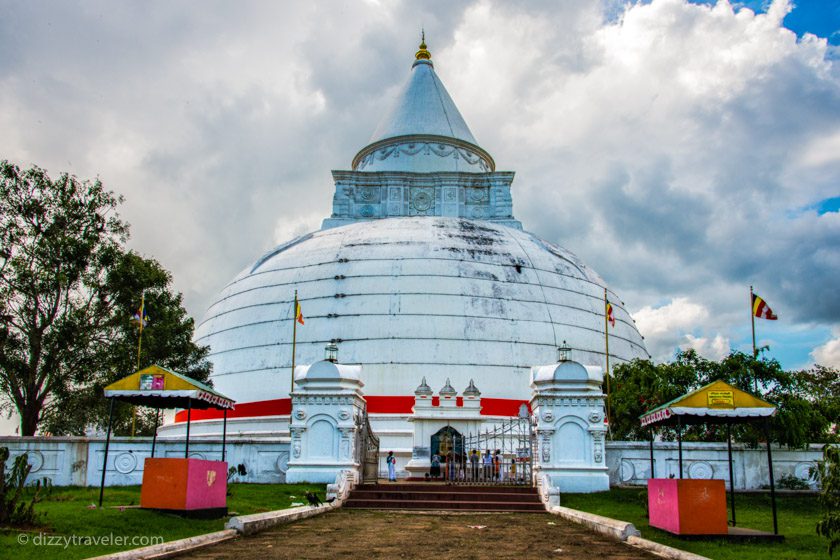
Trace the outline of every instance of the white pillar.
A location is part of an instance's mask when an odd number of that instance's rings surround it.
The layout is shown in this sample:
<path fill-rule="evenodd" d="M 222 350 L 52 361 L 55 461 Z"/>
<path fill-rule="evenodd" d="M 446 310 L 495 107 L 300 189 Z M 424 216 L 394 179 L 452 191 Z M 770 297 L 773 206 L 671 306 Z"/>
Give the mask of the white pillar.
<path fill-rule="evenodd" d="M 359 471 L 361 458 L 355 456 L 356 440 L 360 435 L 358 431 L 362 425 L 365 403 L 361 389 L 364 385 L 360 379 L 361 367 L 323 361 L 296 368 L 295 376 L 296 388 L 292 393 L 291 436 L 291 451 L 286 478 L 287 483 L 304 482 L 333 483 L 342 470 Z"/>
<path fill-rule="evenodd" d="M 535 459 L 535 470 L 538 477 L 546 477 L 550 487 L 558 492 L 570 492 L 579 493 L 605 491 L 609 489 L 608 471 L 604 455 L 604 395 L 601 389 L 603 374 L 599 366 L 584 366 L 574 361 L 564 361 L 556 364 L 535 367 L 531 368 L 532 411 L 537 420 L 538 455 Z"/>

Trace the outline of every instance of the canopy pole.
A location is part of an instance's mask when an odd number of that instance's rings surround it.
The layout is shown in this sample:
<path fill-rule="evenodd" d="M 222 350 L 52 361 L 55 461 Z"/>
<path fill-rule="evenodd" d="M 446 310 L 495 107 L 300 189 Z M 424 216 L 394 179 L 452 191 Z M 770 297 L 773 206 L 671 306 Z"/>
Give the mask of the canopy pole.
<path fill-rule="evenodd" d="M 735 484 L 733 472 L 732 447 L 731 428 L 731 423 L 727 422 L 727 433 L 728 455 L 728 462 L 730 486 L 730 504 L 732 519 L 732 527 L 736 526 L 735 499 Z"/>
<path fill-rule="evenodd" d="M 226 448 L 226 429 L 227 413 L 227 409 L 224 409 L 223 414 L 223 421 L 222 444 L 222 462 L 226 461 L 225 460 Z"/>
<path fill-rule="evenodd" d="M 185 450 L 185 458 L 188 458 L 189 454 L 189 440 L 190 434 L 191 412 L 191 398 L 188 398 L 188 407 L 187 412 L 188 410 L 187 425 L 186 435 Z"/>
<path fill-rule="evenodd" d="M 110 438 L 112 427 L 114 403 L 114 399 L 111 397 L 109 408 L 109 417 L 103 462 L 99 498 L 99 507 L 102 507 L 106 472 Z"/>
<path fill-rule="evenodd" d="M 654 442 L 655 436 L 654 431 L 652 426 L 650 429 L 650 459 L 651 479 L 655 478 L 655 471 L 654 450 Z"/>
<path fill-rule="evenodd" d="M 682 429 L 681 418 L 678 414 L 677 418 L 678 420 L 678 452 L 679 474 L 679 478 L 683 480 L 683 462 L 682 439 Z"/>
<path fill-rule="evenodd" d="M 155 419 L 153 437 L 151 452 L 151 458 L 154 458 L 155 454 L 156 442 L 157 433 L 158 429 L 159 417 L 160 412 L 158 408 L 155 411 Z"/>
<path fill-rule="evenodd" d="M 778 535 L 777 511 L 775 491 L 774 476 L 771 447 L 771 439 L 770 424 L 769 420 L 765 420 L 765 430 L 767 442 L 767 448 L 768 462 L 771 499 L 773 519 L 774 535 Z"/>

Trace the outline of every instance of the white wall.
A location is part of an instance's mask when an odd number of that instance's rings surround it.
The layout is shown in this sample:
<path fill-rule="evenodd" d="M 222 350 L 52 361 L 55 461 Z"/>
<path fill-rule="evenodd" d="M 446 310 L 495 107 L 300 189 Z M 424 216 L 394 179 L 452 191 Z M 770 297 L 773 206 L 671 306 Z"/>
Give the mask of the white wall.
<path fill-rule="evenodd" d="M 33 469 L 30 480 L 47 476 L 56 485 L 78 485 L 97 486 L 100 480 L 105 438 L 44 437 L 0 437 L 0 446 L 9 447 L 13 457 L 29 451 Z M 289 443 L 285 441 L 270 441 L 246 439 L 228 439 L 226 460 L 230 466 L 245 465 L 249 475 L 235 480 L 258 483 L 284 483 L 289 455 Z M 611 485 L 645 485 L 650 473 L 649 447 L 646 442 L 629 442 L 607 441 L 606 458 Z M 151 454 L 151 438 L 120 438 L 112 438 L 105 485 L 140 485 L 142 478 L 143 459 Z M 715 478 L 729 480 L 725 443 L 683 443 L 683 466 L 685 478 Z M 748 449 L 735 444 L 733 454 L 736 489 L 758 489 L 768 484 L 766 448 Z M 822 445 L 812 445 L 806 450 L 773 449 L 774 470 L 776 481 L 788 473 L 807 480 L 809 467 L 822 458 Z M 678 476 L 677 444 L 672 442 L 657 442 L 655 446 L 656 477 Z M 191 440 L 190 455 L 208 459 L 221 459 L 221 440 Z M 158 441 L 156 456 L 183 456 L 184 446 L 182 441 Z M 380 446 L 383 456 L 387 453 L 386 447 Z"/>
<path fill-rule="evenodd" d="M 101 478 L 105 443 L 104 438 L 60 437 L 0 437 L 0 447 L 9 447 L 12 458 L 27 452 L 32 469 L 29 478 L 30 482 L 46 477 L 55 485 L 99 486 Z M 289 455 L 289 444 L 285 442 L 255 442 L 248 440 L 227 441 L 226 460 L 229 466 L 245 465 L 247 476 L 232 479 L 238 481 L 260 483 L 284 483 Z M 119 438 L 111 438 L 106 475 L 106 486 L 139 485 L 142 481 L 144 459 L 151 456 L 151 438 Z M 190 457 L 221 461 L 221 440 L 190 441 Z M 157 441 L 155 457 L 183 457 L 185 448 L 183 441 Z"/>

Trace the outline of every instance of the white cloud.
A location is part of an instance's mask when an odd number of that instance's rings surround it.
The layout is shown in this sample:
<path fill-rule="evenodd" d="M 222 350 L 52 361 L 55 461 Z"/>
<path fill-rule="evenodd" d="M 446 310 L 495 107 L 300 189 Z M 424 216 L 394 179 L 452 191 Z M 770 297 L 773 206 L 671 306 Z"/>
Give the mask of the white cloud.
<path fill-rule="evenodd" d="M 647 306 L 634 313 L 633 317 L 640 332 L 647 337 L 653 337 L 694 328 L 709 317 L 709 310 L 702 305 L 690 301 L 686 298 L 681 297 L 673 300 L 668 304 L 655 308 Z"/>
<path fill-rule="evenodd" d="M 128 196 L 122 213 L 133 224 L 132 246 L 170 267 L 192 313 L 199 318 L 218 290 L 273 243 L 316 226 L 329 214 L 333 188 L 329 170 L 348 168 L 353 155 L 367 140 L 400 83 L 408 77 L 421 21 L 438 71 L 482 146 L 492 153 L 500 168 L 515 170 L 514 211 L 526 228 L 575 252 L 619 292 L 635 316 L 654 356 L 669 356 L 676 347 L 699 347 L 714 355 L 744 326 L 745 287 L 753 283 L 789 325 L 838 325 L 840 302 L 835 286 L 840 272 L 840 214 L 790 213 L 837 194 L 840 171 L 835 149 L 840 128 L 840 71 L 823 39 L 796 36 L 780 24 L 792 4 L 776 0 L 763 15 L 719 1 L 714 7 L 673 0 L 629 3 L 615 15 L 615 1 L 509 2 L 482 0 L 469 3 L 247 3 L 234 5 L 184 2 L 154 5 L 111 2 L 11 4 L 0 25 L 0 157 L 88 177 L 101 176 L 107 186 Z"/>
<path fill-rule="evenodd" d="M 685 334 L 686 342 L 679 347 L 684 350 L 693 349 L 701 356 L 707 359 L 719 361 L 729 355 L 731 348 L 730 342 L 728 338 L 720 334 L 718 334 L 713 337 L 696 337 L 691 334 Z"/>
<path fill-rule="evenodd" d="M 835 368 L 840 368 L 840 328 L 835 328 L 832 332 L 834 338 L 822 345 L 817 347 L 811 352 L 811 356 L 815 363 L 823 366 Z"/>

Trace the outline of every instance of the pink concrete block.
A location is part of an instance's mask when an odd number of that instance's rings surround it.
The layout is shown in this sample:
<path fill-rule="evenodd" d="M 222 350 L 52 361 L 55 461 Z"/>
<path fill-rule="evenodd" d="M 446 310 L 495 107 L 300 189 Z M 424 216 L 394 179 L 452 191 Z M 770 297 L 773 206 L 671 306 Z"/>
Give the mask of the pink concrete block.
<path fill-rule="evenodd" d="M 649 525 L 680 535 L 724 535 L 728 534 L 725 487 L 723 480 L 663 479 L 648 479 Z"/>
<path fill-rule="evenodd" d="M 189 459 L 187 479 L 185 510 L 192 510 L 216 508 L 222 508 L 226 506 L 227 462 L 194 459 Z"/>
<path fill-rule="evenodd" d="M 648 479 L 648 496 L 649 524 L 654 527 L 660 528 L 673 533 L 679 534 L 680 530 L 679 499 L 677 479 Z"/>

